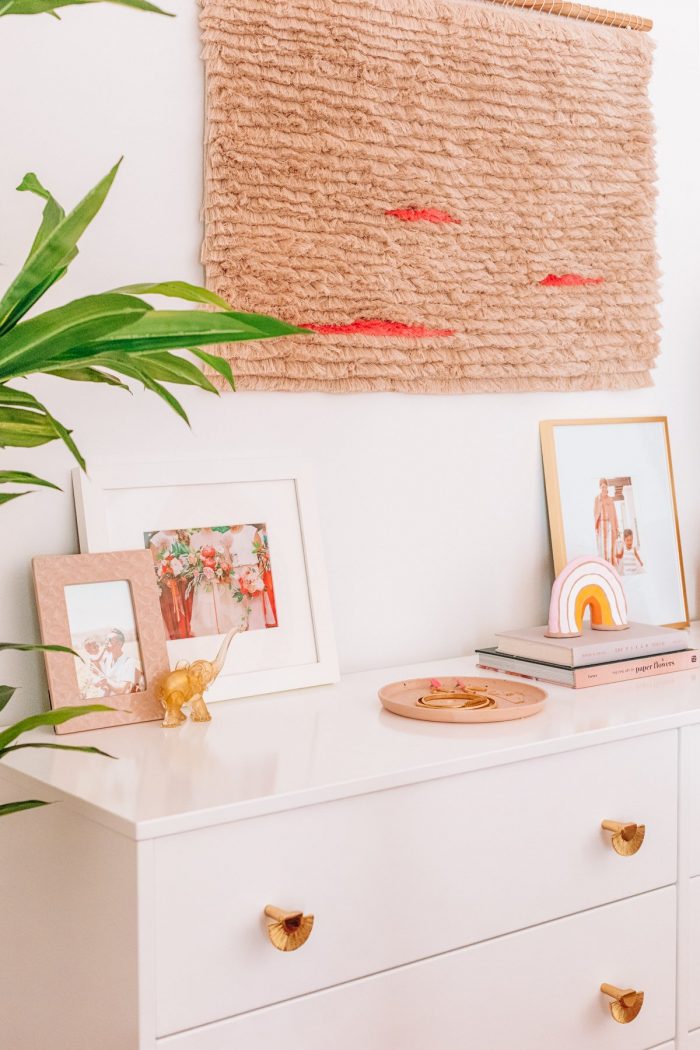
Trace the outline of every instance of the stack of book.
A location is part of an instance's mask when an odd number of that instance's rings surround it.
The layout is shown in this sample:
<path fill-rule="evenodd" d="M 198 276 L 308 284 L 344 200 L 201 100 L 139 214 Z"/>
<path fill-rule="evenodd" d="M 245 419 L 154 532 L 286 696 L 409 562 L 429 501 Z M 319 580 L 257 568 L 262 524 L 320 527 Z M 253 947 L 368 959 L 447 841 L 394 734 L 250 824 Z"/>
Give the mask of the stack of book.
<path fill-rule="evenodd" d="M 584 627 L 582 635 L 574 638 L 547 638 L 545 627 L 503 632 L 496 636 L 497 646 L 476 650 L 480 668 L 577 688 L 584 688 L 698 668 L 698 651 L 689 647 L 688 631 L 642 624 L 631 624 L 625 631 L 603 632 Z"/>

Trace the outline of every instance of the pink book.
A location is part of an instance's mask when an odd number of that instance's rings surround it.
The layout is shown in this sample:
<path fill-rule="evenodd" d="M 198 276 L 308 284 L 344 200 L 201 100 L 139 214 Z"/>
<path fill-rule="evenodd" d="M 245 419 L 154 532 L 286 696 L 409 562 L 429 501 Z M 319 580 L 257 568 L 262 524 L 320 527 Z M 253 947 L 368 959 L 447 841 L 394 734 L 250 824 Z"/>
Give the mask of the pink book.
<path fill-rule="evenodd" d="M 697 649 L 689 649 L 679 652 L 611 662 L 578 668 L 565 668 L 508 656 L 493 649 L 477 651 L 479 669 L 501 672 L 519 677 L 576 688 L 586 688 L 700 668 L 700 655 Z"/>
<path fill-rule="evenodd" d="M 584 626 L 580 636 L 573 638 L 546 638 L 547 626 L 502 632 L 496 636 L 497 646 L 502 653 L 517 657 L 571 668 L 580 667 L 607 662 L 629 660 L 646 656 L 685 650 L 689 644 L 689 633 L 685 630 L 636 623 L 631 623 L 627 629 L 619 631 L 603 631 Z"/>
<path fill-rule="evenodd" d="M 698 650 L 686 650 L 681 652 L 666 654 L 580 668 L 574 670 L 573 688 L 584 688 L 640 678 L 667 674 L 697 667 L 698 661 Z"/>

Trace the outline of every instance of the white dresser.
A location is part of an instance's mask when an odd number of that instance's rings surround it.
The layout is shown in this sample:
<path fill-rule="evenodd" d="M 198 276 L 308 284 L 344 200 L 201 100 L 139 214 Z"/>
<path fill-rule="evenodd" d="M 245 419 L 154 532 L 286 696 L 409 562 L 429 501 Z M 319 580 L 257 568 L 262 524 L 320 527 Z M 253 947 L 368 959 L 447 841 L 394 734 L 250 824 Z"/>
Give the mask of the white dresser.
<path fill-rule="evenodd" d="M 348 676 L 338 686 L 213 705 L 213 723 L 163 731 L 156 723 L 64 738 L 66 742 L 98 744 L 119 761 L 46 750 L 20 751 L 0 767 L 0 796 L 52 798 L 60 803 L 0 821 L 1 1044 L 9 1050 L 473 1050 L 700 1050 L 700 671 L 577 692 L 552 687 L 545 711 L 521 722 L 468 726 L 419 723 L 382 711 L 375 693 L 383 682 L 428 673 L 467 674 L 475 664 L 467 658 Z M 316 917 L 308 941 L 294 951 L 277 951 L 268 935 L 267 905 Z M 642 1008 L 630 1024 L 615 1023 L 601 983 L 644 994 Z M 628 856 L 615 851 L 603 820 L 646 825 L 642 846 Z M 620 1007 L 624 1015 L 635 1012 L 640 1001 L 630 994 Z M 299 914 L 286 922 L 293 940 Z"/>

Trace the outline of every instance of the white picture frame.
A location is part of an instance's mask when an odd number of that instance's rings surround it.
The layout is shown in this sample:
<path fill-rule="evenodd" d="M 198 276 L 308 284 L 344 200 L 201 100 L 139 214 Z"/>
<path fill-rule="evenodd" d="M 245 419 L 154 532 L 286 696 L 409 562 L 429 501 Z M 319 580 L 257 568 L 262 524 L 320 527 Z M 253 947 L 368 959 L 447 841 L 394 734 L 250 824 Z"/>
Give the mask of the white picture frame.
<path fill-rule="evenodd" d="M 265 545 L 274 584 L 274 623 L 256 624 L 276 630 L 248 629 L 233 640 L 223 671 L 207 692 L 207 701 L 246 697 L 330 683 L 340 679 L 313 480 L 308 463 L 293 459 L 274 459 L 91 464 L 89 476 L 77 469 L 72 472 L 81 553 L 144 548 L 158 536 L 184 533 L 194 543 L 194 534 L 237 528 L 250 531 L 264 521 Z M 225 625 L 218 632 L 168 638 L 168 651 L 171 668 L 181 660 L 214 659 Z M 201 590 L 202 609 L 206 602 L 204 586 Z"/>

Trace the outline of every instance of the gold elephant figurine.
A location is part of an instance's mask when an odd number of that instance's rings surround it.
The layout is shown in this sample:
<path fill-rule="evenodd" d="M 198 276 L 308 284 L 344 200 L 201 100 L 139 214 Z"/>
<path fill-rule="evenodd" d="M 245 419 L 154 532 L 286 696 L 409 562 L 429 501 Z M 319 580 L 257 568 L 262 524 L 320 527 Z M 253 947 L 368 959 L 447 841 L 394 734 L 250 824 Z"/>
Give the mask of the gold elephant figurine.
<path fill-rule="evenodd" d="M 189 705 L 191 721 L 204 722 L 212 720 L 205 702 L 203 694 L 220 673 L 224 665 L 232 638 L 246 628 L 239 626 L 230 630 L 224 638 L 218 653 L 214 661 L 198 660 L 178 667 L 167 674 L 159 684 L 158 696 L 165 711 L 165 716 L 161 726 L 168 728 L 177 726 L 187 719 L 182 709 L 185 705 Z"/>

